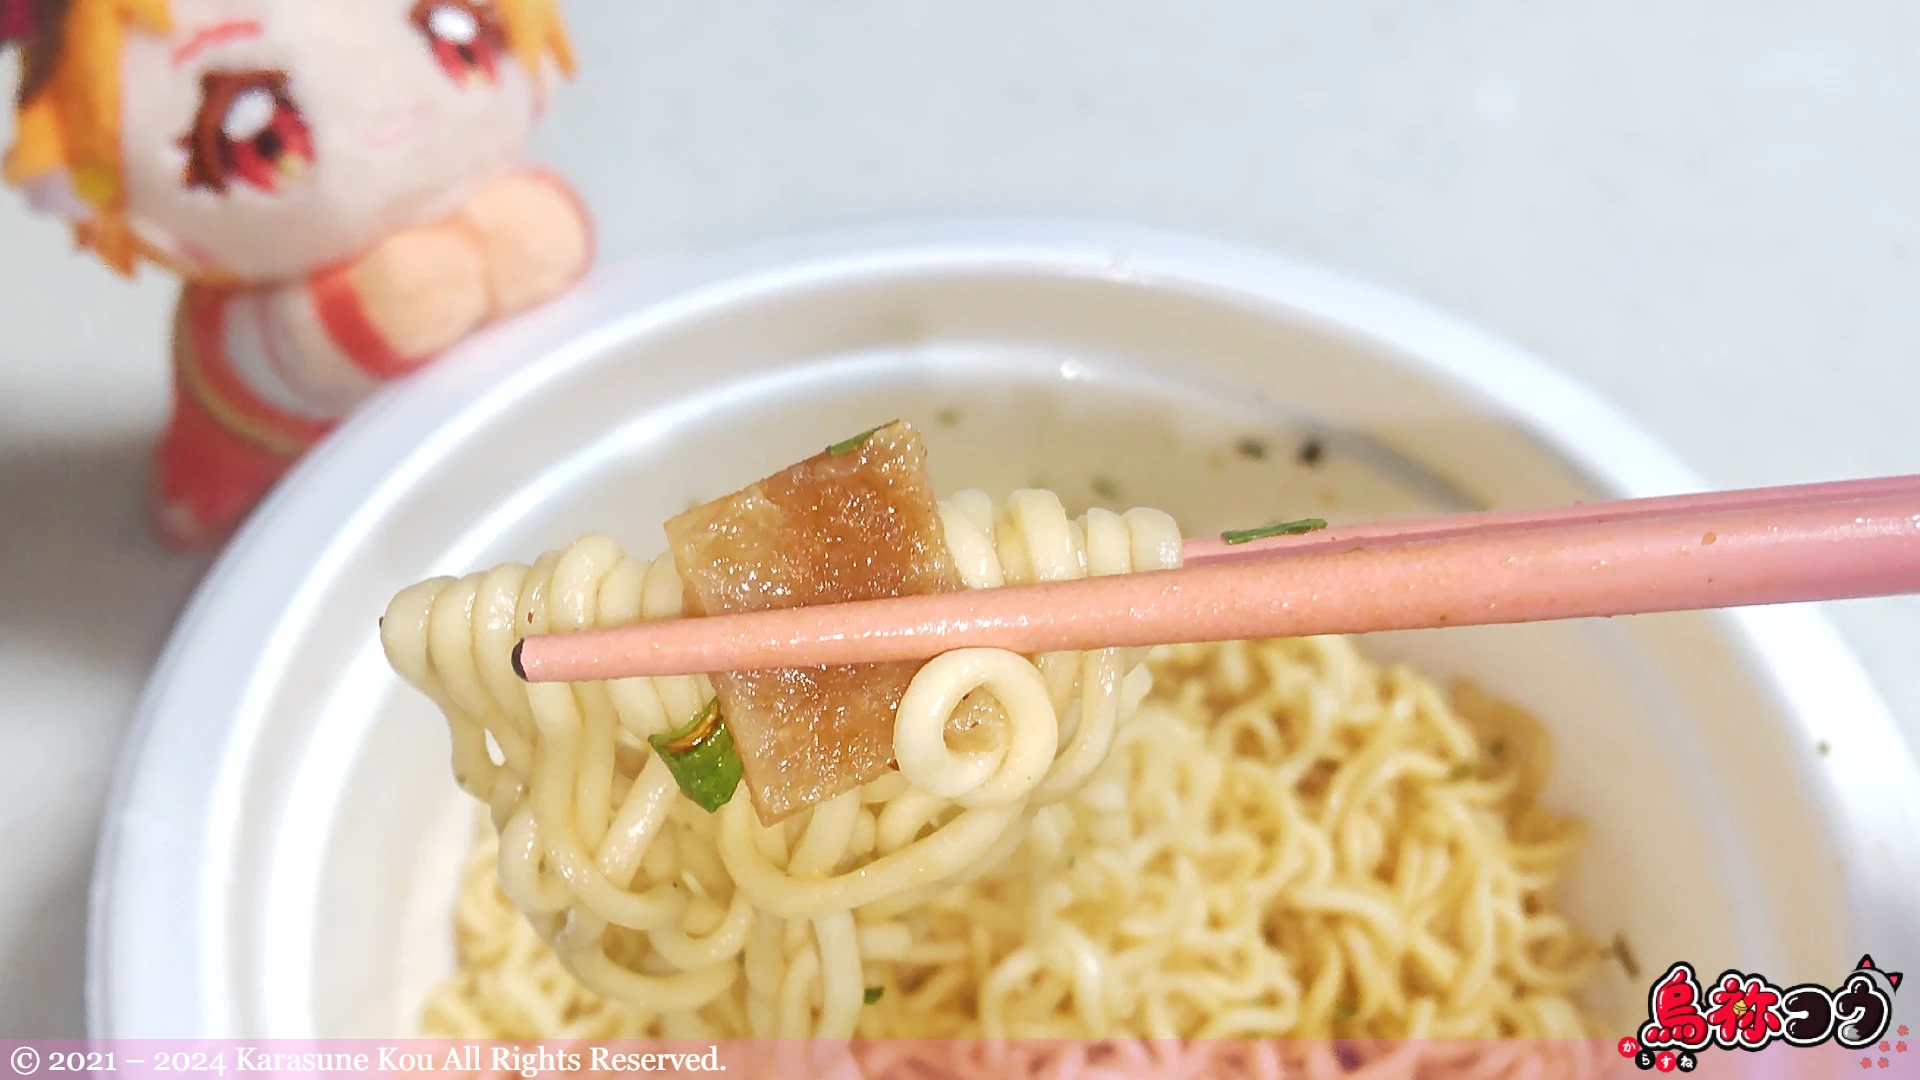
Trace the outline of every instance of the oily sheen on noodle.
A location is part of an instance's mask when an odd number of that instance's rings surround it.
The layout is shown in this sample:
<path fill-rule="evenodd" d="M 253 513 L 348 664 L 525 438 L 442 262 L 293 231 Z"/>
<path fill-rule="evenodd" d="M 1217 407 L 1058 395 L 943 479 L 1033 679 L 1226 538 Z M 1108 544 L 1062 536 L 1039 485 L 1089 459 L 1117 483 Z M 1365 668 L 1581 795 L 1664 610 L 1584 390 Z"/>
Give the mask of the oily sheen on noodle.
<path fill-rule="evenodd" d="M 1183 540 L 1170 516 L 1147 509 L 1069 517 L 1051 492 L 1018 490 L 1000 507 L 979 491 L 935 501 L 917 433 L 898 421 L 864 433 L 668 523 L 673 555 L 636 561 L 608 537 L 588 537 L 533 563 L 423 582 L 398 594 L 381 623 L 391 665 L 442 709 L 452 735 L 455 780 L 488 808 L 493 838 L 467 878 L 457 918 L 462 965 L 427 1008 L 429 1034 L 510 1037 L 1152 1039 L 1183 1037 L 1581 1037 L 1585 1025 L 1571 997 L 1594 953 L 1556 911 L 1551 893 L 1579 831 L 1536 806 L 1547 746 L 1528 718 L 1461 689 L 1450 696 L 1404 669 L 1378 670 L 1344 640 L 1268 641 L 1145 651 L 1114 648 L 1028 657 L 997 649 L 957 649 L 928 662 L 721 676 L 652 678 L 531 685 L 513 673 L 510 654 L 523 636 L 702 614 L 1159 570 L 1179 566 Z"/>
<path fill-rule="evenodd" d="M 1139 654 L 1120 648 L 1028 658 L 1000 650 L 966 649 L 940 656 L 915 673 L 898 705 L 892 738 L 899 769 L 767 825 L 739 795 L 713 813 L 689 799 L 653 741 L 702 715 L 715 695 L 706 678 L 625 679 L 572 685 L 524 683 L 510 669 L 511 648 L 522 635 L 679 616 L 685 594 L 670 560 L 635 561 L 606 537 L 589 537 L 528 567 L 510 564 L 462 579 L 436 578 L 399 593 L 382 620 L 383 643 L 393 667 L 440 706 L 453 732 L 455 780 L 488 806 L 498 832 L 499 885 L 574 978 L 599 995 L 663 1015 L 663 1032 L 680 1038 L 726 1034 L 835 1038 L 854 1034 L 868 997 L 867 966 L 899 956 L 914 940 L 909 916 L 941 891 L 989 872 L 1018 847 L 1040 809 L 1071 797 L 1106 760 L 1120 725 L 1148 688 Z M 1048 491 L 1021 491 L 999 510 L 980 492 L 964 492 L 938 507 L 945 542 L 966 588 L 1177 566 L 1181 539 L 1170 517 L 1150 510 L 1094 512 L 1072 521 Z"/>
<path fill-rule="evenodd" d="M 1462 684 L 1447 691 L 1407 669 L 1374 666 L 1345 638 L 1172 647 L 1152 655 L 1153 692 L 1118 730 L 1109 756 L 1076 793 L 1033 814 L 1010 849 L 986 874 L 936 893 L 897 920 L 859 927 L 863 983 L 879 993 L 861 1012 L 857 1032 L 864 1037 L 953 1036 L 1579 1037 L 1589 1033 L 1572 995 L 1593 966 L 1594 950 L 1556 910 L 1552 887 L 1579 842 L 1580 828 L 1535 801 L 1549 764 L 1546 736 L 1529 717 Z M 466 873 L 455 918 L 459 968 L 433 992 L 421 1020 L 423 1034 L 462 1037 L 636 1037 L 668 1034 L 677 1027 L 665 1013 L 599 996 L 581 986 L 498 888 L 490 829 Z M 700 1011 L 714 1035 L 748 1034 L 744 1010 L 718 1000 Z M 643 958 L 645 938 L 616 928 L 617 952 Z M 781 950 L 798 956 L 811 947 L 803 934 L 782 931 Z"/>

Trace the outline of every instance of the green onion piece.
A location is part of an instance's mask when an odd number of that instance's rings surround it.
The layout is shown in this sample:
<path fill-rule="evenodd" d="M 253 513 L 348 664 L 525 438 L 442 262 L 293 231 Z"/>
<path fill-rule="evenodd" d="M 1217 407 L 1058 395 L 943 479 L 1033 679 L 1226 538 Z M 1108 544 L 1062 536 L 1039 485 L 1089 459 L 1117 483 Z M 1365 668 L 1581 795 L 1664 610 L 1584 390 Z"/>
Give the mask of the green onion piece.
<path fill-rule="evenodd" d="M 1241 530 L 1229 530 L 1221 533 L 1221 538 L 1226 544 L 1233 545 L 1282 535 L 1299 535 L 1326 528 L 1328 524 L 1324 519 L 1310 518 L 1257 528 Z"/>
<path fill-rule="evenodd" d="M 1611 943 L 1610 951 L 1613 957 L 1628 977 L 1635 979 L 1640 978 L 1640 967 L 1623 933 L 1617 932 Z"/>
<path fill-rule="evenodd" d="M 1357 1009 L 1351 1004 L 1338 1004 L 1334 1009 L 1332 1015 L 1334 1021 L 1343 1023 L 1352 1021 L 1357 1018 Z"/>
<path fill-rule="evenodd" d="M 857 450 L 873 435 L 888 425 L 883 424 L 829 446 L 826 451 L 830 456 L 840 456 Z"/>
<path fill-rule="evenodd" d="M 741 781 L 743 766 L 730 733 L 726 727 L 716 698 L 712 700 L 683 727 L 676 731 L 650 737 L 649 742 L 664 760 L 681 791 L 697 805 L 711 814 L 730 800 Z"/>
<path fill-rule="evenodd" d="M 864 1003 L 870 1005 L 879 1001 L 882 997 L 884 993 L 884 987 L 874 986 L 864 988 Z"/>
<path fill-rule="evenodd" d="M 1477 769 L 1473 763 L 1464 762 L 1454 765 L 1445 778 L 1449 781 L 1456 782 L 1470 779 L 1476 775 Z"/>

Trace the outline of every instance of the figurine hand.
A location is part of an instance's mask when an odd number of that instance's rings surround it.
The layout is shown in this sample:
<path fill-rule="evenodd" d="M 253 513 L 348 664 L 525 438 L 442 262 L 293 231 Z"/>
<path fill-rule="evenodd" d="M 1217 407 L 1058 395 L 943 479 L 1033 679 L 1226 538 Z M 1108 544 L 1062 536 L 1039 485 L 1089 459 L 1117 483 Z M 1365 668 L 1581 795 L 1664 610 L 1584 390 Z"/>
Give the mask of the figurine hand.
<path fill-rule="evenodd" d="M 402 230 L 386 238 L 344 270 L 368 322 L 394 355 L 422 361 L 452 345 L 474 331 L 490 316 L 488 269 L 480 251 L 471 238 L 455 225 Z"/>
<path fill-rule="evenodd" d="M 592 239 L 589 223 L 577 196 L 558 177 L 539 172 L 511 174 L 489 184 L 467 202 L 460 215 L 477 239 L 498 316 L 516 314 L 561 293 L 582 275 L 592 256 Z"/>

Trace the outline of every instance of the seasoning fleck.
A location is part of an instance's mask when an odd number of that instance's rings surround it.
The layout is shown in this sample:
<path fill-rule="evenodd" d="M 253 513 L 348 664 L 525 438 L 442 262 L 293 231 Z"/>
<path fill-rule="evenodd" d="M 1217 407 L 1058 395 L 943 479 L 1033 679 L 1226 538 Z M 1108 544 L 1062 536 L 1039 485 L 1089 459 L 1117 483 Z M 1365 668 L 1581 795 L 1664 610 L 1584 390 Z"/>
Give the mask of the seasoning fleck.
<path fill-rule="evenodd" d="M 1104 476 L 1096 476 L 1091 479 L 1090 486 L 1093 494 L 1104 500 L 1113 501 L 1120 499 L 1120 490 L 1118 486 L 1111 478 Z"/>
<path fill-rule="evenodd" d="M 951 427 L 956 426 L 961 422 L 962 414 L 958 408 L 950 406 L 938 410 L 935 415 L 936 422 L 944 426 Z"/>
<path fill-rule="evenodd" d="M 1642 972 L 1623 932 L 1617 932 L 1613 937 L 1610 948 L 1611 955 L 1630 979 L 1638 980 Z"/>
<path fill-rule="evenodd" d="M 1816 744 L 1816 749 L 1820 756 L 1825 757 L 1830 755 L 1830 744 L 1825 740 L 1821 740 Z"/>
<path fill-rule="evenodd" d="M 1312 468 L 1318 466 L 1324 458 L 1325 450 L 1323 443 L 1317 438 L 1309 437 L 1301 443 L 1296 453 L 1296 462 L 1305 467 Z"/>
<path fill-rule="evenodd" d="M 1235 445 L 1236 451 L 1243 457 L 1256 461 L 1263 460 L 1267 453 L 1267 448 L 1264 442 L 1251 437 L 1247 437 L 1239 440 Z"/>

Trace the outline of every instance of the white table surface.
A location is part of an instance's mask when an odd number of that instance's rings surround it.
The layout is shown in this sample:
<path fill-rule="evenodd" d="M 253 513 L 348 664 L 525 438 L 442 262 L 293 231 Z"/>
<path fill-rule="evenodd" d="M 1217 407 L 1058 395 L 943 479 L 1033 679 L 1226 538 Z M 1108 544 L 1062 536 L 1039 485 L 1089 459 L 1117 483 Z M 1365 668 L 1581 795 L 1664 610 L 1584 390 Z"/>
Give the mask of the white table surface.
<path fill-rule="evenodd" d="M 1527 0 L 1184 0 L 818 0 L 574 0 L 567 8 L 584 70 L 559 101 L 534 150 L 577 181 L 598 217 L 606 260 L 698 249 L 760 234 L 891 216 L 984 211 L 1075 213 L 1190 229 L 1284 250 L 1425 298 L 1511 338 L 1598 389 L 1719 486 L 1920 471 L 1920 8 L 1901 0 L 1585 0 L 1545 5 Z M 128 284 L 71 252 L 64 232 L 0 194 L 0 768 L 0 1035 L 80 1033 L 85 889 L 103 792 L 138 689 L 206 560 L 165 557 L 148 544 L 137 508 L 165 398 L 164 324 L 174 287 L 152 272 Z M 1920 713 L 1920 601 L 1851 602 L 1831 609 L 1912 732 Z"/>

